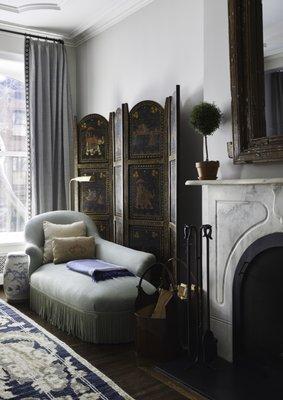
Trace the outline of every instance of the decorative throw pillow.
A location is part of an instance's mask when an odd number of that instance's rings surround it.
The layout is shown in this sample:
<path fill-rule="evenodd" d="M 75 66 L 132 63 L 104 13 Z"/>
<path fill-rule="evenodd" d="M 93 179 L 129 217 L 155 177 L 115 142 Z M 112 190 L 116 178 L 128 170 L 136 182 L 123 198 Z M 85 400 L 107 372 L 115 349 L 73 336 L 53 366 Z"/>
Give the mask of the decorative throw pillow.
<path fill-rule="evenodd" d="M 86 227 L 84 221 L 75 222 L 71 224 L 56 224 L 46 221 L 43 222 L 43 227 L 45 239 L 44 249 L 43 254 L 43 263 L 53 262 L 52 239 L 59 237 L 69 237 L 86 236 Z"/>
<path fill-rule="evenodd" d="M 53 239 L 52 244 L 53 252 L 54 264 L 63 263 L 69 261 L 83 259 L 89 259 L 94 258 L 95 254 L 95 241 L 94 237 L 90 236 L 91 237 L 79 237 L 57 238 Z"/>

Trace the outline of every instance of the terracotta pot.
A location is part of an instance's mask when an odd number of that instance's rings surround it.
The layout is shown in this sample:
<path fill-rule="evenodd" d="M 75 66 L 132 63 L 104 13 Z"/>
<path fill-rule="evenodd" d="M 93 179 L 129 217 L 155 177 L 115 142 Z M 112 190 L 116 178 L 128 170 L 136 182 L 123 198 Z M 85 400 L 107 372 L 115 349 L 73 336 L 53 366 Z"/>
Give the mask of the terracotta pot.
<path fill-rule="evenodd" d="M 201 161 L 203 162 L 198 162 L 195 164 L 198 172 L 198 179 L 201 180 L 216 180 L 217 178 L 217 174 L 219 167 L 219 161 Z"/>

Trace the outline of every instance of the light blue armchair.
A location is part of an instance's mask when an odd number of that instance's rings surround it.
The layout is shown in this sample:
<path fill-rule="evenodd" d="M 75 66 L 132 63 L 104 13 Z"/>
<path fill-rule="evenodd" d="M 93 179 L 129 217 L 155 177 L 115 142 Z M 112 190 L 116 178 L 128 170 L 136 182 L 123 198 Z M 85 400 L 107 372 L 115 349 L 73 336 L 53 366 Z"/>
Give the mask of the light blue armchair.
<path fill-rule="evenodd" d="M 137 294 L 138 277 L 151 265 L 155 263 L 155 257 L 151 254 L 130 249 L 102 239 L 99 234 L 93 221 L 85 214 L 73 211 L 55 211 L 36 216 L 27 223 L 25 229 L 26 253 L 30 258 L 29 270 L 30 280 L 30 304 L 32 309 L 42 317 L 59 328 L 86 341 L 94 343 L 120 343 L 133 341 L 134 321 L 133 317 L 134 305 Z M 48 221 L 59 224 L 68 224 L 78 221 L 84 221 L 87 228 L 87 236 L 95 236 L 96 246 L 96 257 L 105 261 L 123 266 L 134 273 L 137 277 L 125 277 L 94 283 L 91 277 L 69 270 L 65 264 L 56 264 L 50 263 L 42 265 L 44 240 L 43 221 Z M 151 283 L 146 283 L 145 291 L 151 293 L 155 290 Z"/>

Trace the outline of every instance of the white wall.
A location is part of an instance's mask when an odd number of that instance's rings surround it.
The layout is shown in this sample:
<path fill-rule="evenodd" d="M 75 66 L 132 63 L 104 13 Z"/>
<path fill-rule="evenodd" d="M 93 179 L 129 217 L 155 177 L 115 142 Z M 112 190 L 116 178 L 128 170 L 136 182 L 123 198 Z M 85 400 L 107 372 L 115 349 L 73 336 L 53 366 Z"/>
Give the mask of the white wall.
<path fill-rule="evenodd" d="M 183 103 L 192 103 L 194 98 L 202 98 L 203 72 L 203 1 L 187 0 L 155 0 L 154 2 L 129 17 L 101 34 L 78 47 L 77 59 L 78 116 L 81 117 L 94 111 L 108 117 L 108 113 L 114 110 L 124 102 L 128 102 L 130 107 L 140 100 L 151 99 L 164 103 L 165 97 L 171 94 L 176 84 L 180 84 Z"/>
<path fill-rule="evenodd" d="M 148 99 L 156 101 L 164 105 L 165 98 L 173 92 L 176 84 L 181 84 L 181 146 L 179 158 L 181 162 L 181 170 L 179 176 L 180 189 L 179 197 L 181 204 L 181 219 L 180 230 L 183 223 L 199 223 L 201 203 L 200 190 L 194 192 L 183 186 L 186 179 L 197 176 L 194 164 L 202 158 L 202 144 L 200 136 L 191 130 L 189 123 L 189 113 L 192 106 L 203 100 L 203 0 L 155 0 L 155 1 L 101 34 L 81 45 L 77 50 L 77 107 L 79 119 L 90 113 L 98 113 L 108 117 L 110 111 L 114 111 L 123 103 L 128 103 L 130 108 L 140 101 Z"/>
<path fill-rule="evenodd" d="M 228 17 L 227 0 L 204 0 L 204 97 L 206 101 L 213 101 L 221 108 L 225 115 L 224 122 L 220 130 L 215 133 L 209 140 L 210 158 L 214 160 L 219 160 L 221 164 L 219 177 L 226 178 L 249 178 L 272 177 L 283 177 L 283 164 L 279 163 L 250 165 L 233 165 L 233 161 L 228 158 L 226 148 L 226 143 L 232 140 L 231 109 L 230 79 L 229 64 L 229 48 Z"/>

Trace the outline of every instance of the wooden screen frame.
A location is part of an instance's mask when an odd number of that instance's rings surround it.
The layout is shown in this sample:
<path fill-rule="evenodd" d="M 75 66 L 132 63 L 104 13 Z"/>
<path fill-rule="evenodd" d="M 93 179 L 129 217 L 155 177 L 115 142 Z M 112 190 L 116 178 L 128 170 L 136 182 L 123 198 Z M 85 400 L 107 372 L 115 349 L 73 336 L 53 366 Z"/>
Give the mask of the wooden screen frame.
<path fill-rule="evenodd" d="M 124 186 L 123 182 L 124 178 L 124 167 L 123 163 L 124 151 L 124 136 L 123 131 L 124 123 L 123 119 L 124 117 L 122 108 L 119 107 L 116 111 L 111 113 L 112 129 L 113 158 L 113 239 L 117 244 L 124 245 Z M 118 114 L 120 114 L 121 122 L 121 157 L 116 159 L 116 144 L 115 131 Z M 120 200 L 122 207 L 121 213 L 117 212 L 117 196 L 118 196 L 116 188 L 116 171 L 119 167 L 121 170 L 122 188 L 120 195 Z M 118 237 L 117 233 L 118 227 L 122 230 L 122 237 Z"/>
<path fill-rule="evenodd" d="M 169 223 L 168 221 L 169 235 L 169 256 L 176 259 L 173 264 L 174 272 L 177 282 L 179 282 L 179 264 L 178 260 L 180 257 L 179 250 L 178 231 L 180 223 L 179 222 L 179 215 L 178 211 L 179 207 L 179 198 L 178 194 L 179 190 L 179 184 L 178 180 L 180 164 L 179 162 L 178 155 L 180 136 L 180 85 L 177 85 L 175 91 L 171 96 L 167 98 L 168 105 L 167 109 L 168 111 L 167 115 L 168 123 L 168 170 L 168 215 Z M 171 188 L 172 183 L 171 168 L 171 164 L 175 162 L 175 175 L 174 179 L 175 183 L 175 194 L 174 198 L 170 197 L 172 193 Z M 173 127 L 172 121 L 174 117 L 175 121 L 175 148 L 172 149 L 171 142 L 173 136 L 172 133 Z M 173 220 L 171 213 L 172 208 L 174 208 L 175 215 L 175 219 Z M 175 103 L 172 111 L 173 101 Z M 173 112 L 176 114 L 173 117 Z"/>

